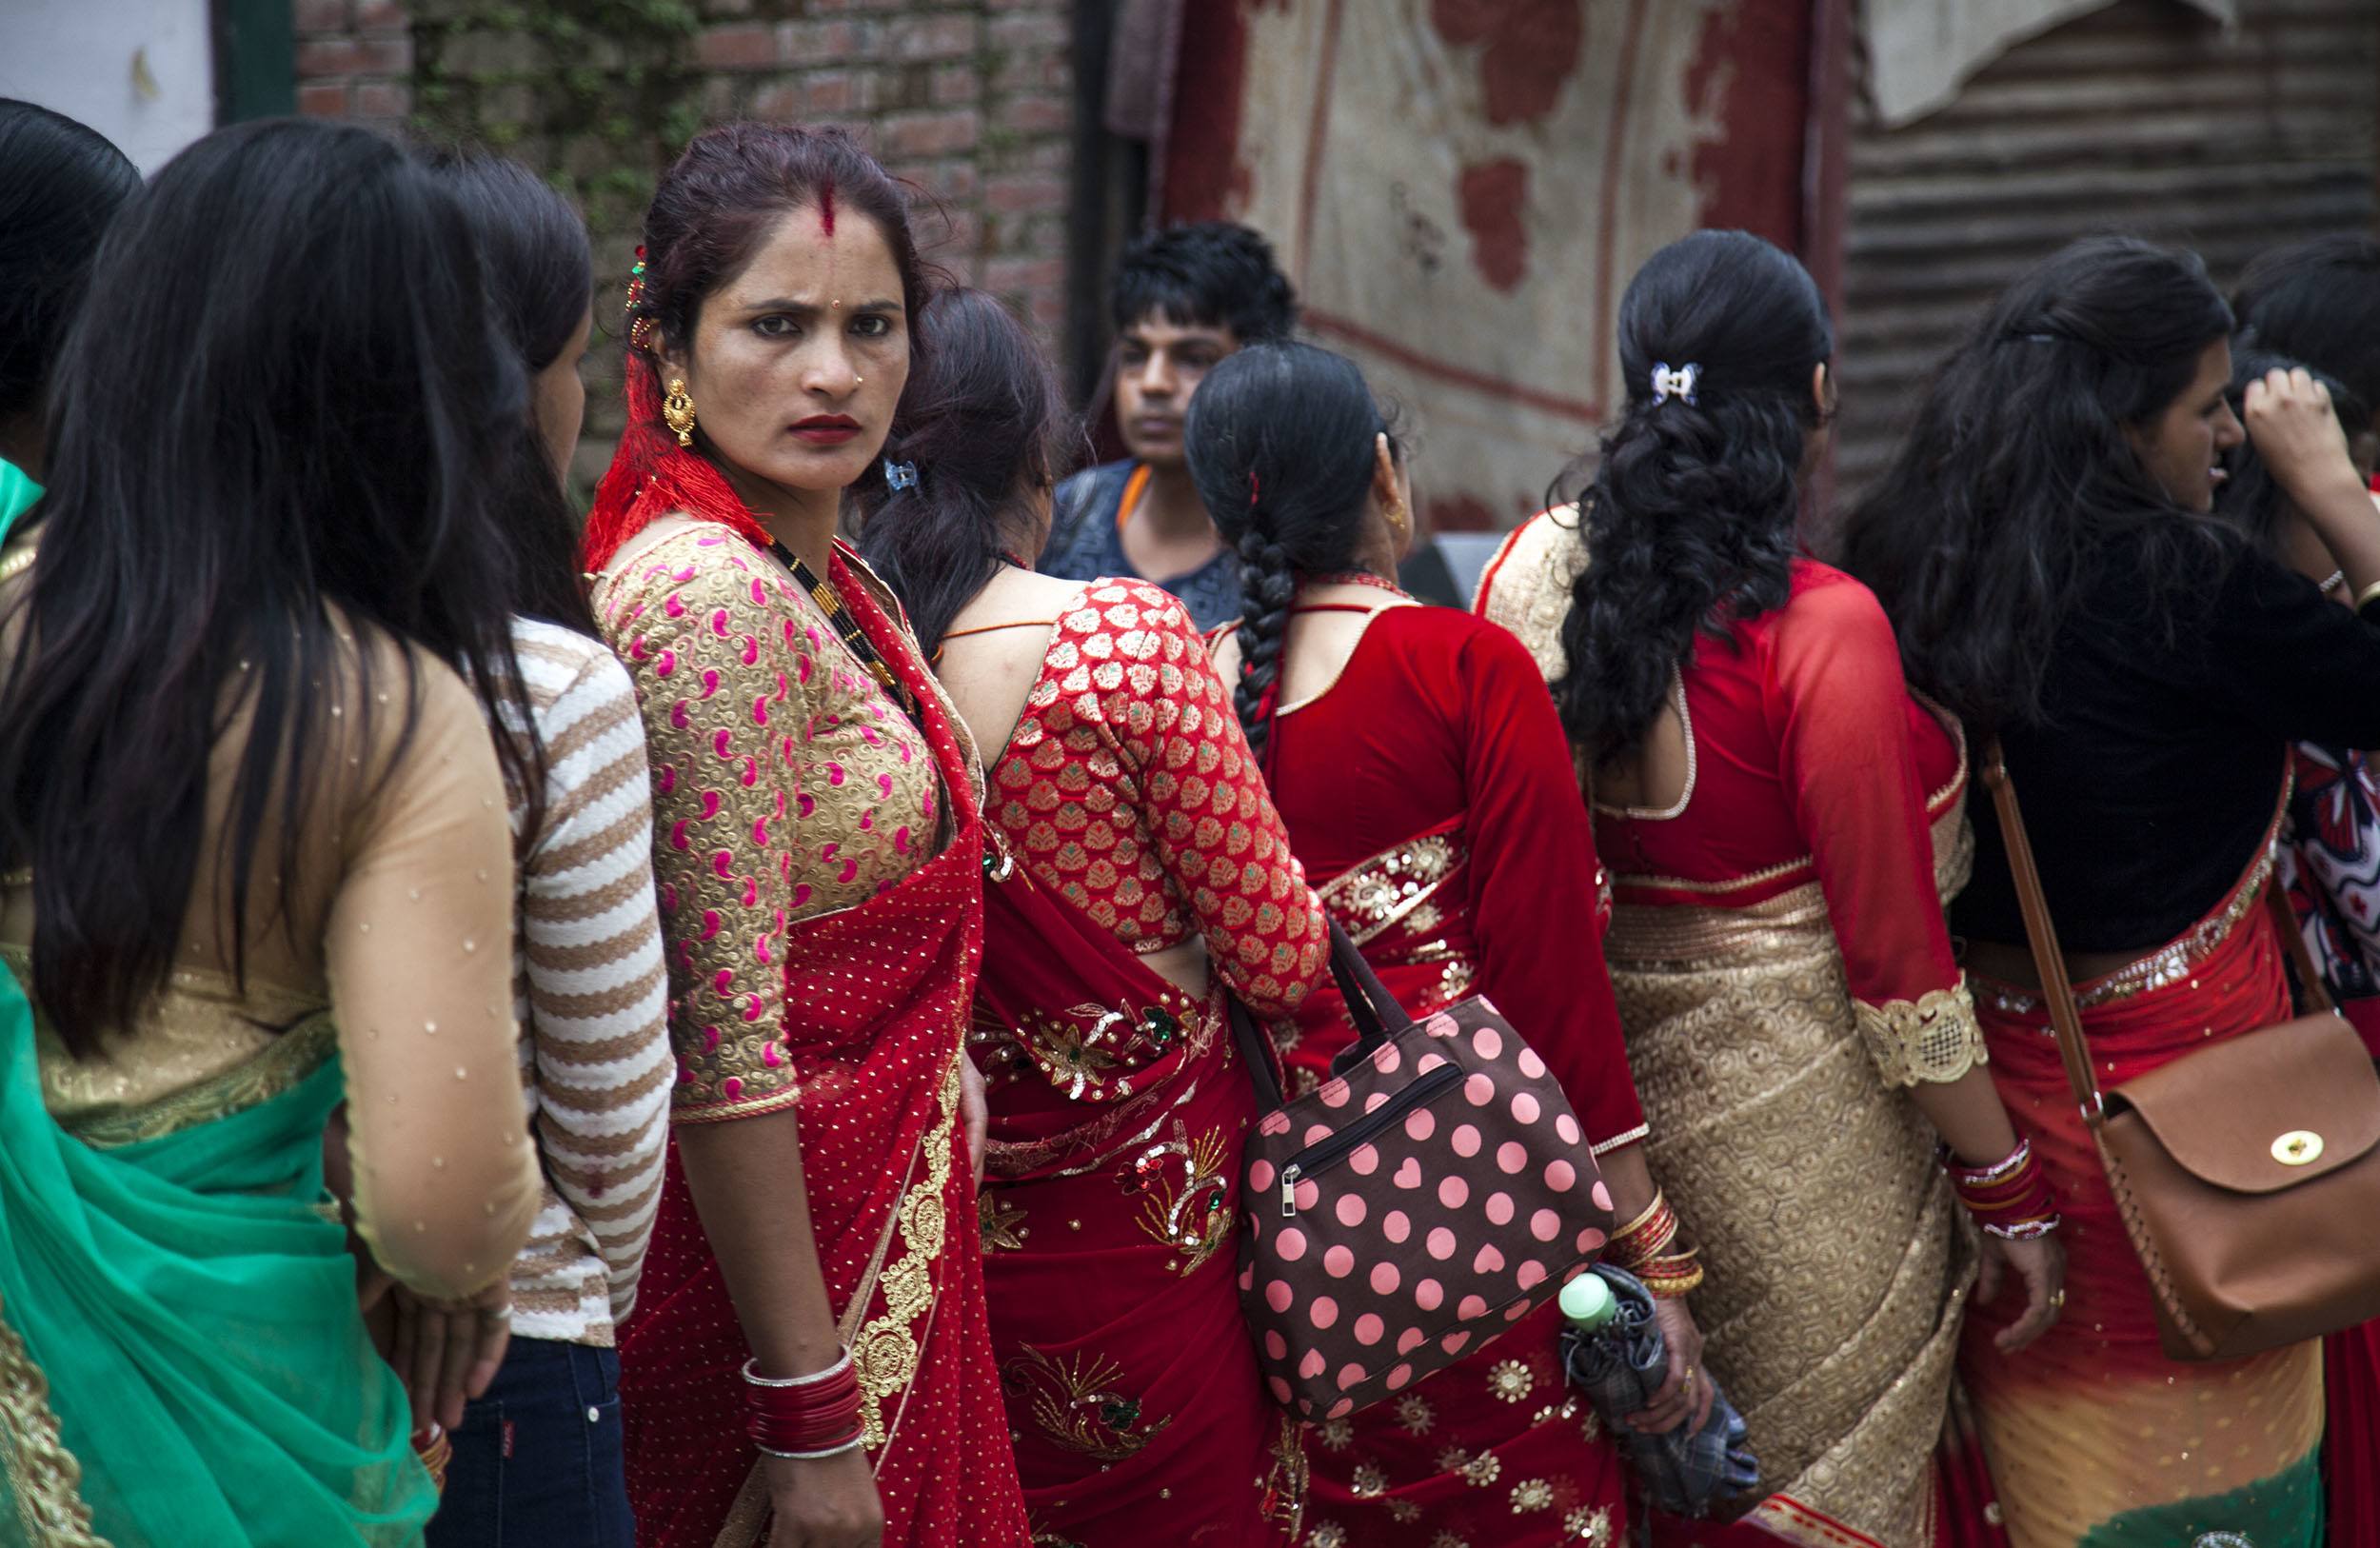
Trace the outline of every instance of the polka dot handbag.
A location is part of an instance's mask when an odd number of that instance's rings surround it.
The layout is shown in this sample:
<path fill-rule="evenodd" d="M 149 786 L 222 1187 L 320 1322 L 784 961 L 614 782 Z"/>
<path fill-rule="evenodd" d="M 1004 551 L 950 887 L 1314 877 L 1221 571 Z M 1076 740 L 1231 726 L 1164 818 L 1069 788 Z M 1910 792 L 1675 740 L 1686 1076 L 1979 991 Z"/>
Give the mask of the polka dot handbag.
<path fill-rule="evenodd" d="M 1270 1046 L 1242 1007 L 1232 1004 L 1234 1034 L 1255 1079 L 1263 1113 L 1247 1144 L 1240 1289 L 1268 1386 L 1277 1400 L 1305 1419 L 1339 1419 L 1391 1396 L 1484 1344 L 1550 1297 L 1591 1261 L 1614 1226 L 1613 1204 L 1571 1106 L 1547 1066 L 1484 998 L 1468 999 L 1413 1023 L 1335 923 L 1332 966 L 1360 1037 L 1333 1062 L 1333 1080 L 1285 1104 Z"/>

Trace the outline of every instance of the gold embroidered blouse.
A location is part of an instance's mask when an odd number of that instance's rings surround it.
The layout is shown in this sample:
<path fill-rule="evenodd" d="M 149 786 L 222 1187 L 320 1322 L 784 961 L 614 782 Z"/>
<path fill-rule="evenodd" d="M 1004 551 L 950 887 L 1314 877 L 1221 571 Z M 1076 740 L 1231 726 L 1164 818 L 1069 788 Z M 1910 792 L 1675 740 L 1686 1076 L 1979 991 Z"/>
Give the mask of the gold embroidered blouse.
<path fill-rule="evenodd" d="M 943 843 L 944 793 L 926 742 L 782 565 L 724 526 L 679 517 L 656 526 L 599 580 L 595 602 L 606 634 L 636 680 L 654 769 L 655 874 L 661 889 L 678 1074 L 674 1109 L 679 1121 L 727 1120 L 783 1109 L 800 1094 L 784 1042 L 781 955 L 788 923 L 863 902 L 907 876 Z"/>

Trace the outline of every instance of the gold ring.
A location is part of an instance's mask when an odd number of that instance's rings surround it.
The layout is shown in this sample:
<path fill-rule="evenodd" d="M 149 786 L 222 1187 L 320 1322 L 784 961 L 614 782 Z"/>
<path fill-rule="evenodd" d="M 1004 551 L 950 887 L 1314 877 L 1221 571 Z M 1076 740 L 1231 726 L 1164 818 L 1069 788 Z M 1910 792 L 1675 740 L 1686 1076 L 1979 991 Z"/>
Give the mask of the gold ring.
<path fill-rule="evenodd" d="M 2053 1309 L 2061 1309 L 2066 1302 L 2066 1290 L 2061 1285 L 2049 1299 L 2049 1305 Z"/>

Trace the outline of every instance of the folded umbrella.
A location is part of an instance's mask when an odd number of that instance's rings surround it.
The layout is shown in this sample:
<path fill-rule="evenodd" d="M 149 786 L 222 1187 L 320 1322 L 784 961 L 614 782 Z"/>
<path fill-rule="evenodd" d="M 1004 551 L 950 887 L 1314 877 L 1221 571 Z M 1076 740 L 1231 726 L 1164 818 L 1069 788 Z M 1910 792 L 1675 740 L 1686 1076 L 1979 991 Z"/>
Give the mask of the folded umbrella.
<path fill-rule="evenodd" d="M 1714 1404 L 1703 1429 L 1690 1435 L 1683 1425 L 1665 1434 L 1642 1434 L 1629 1427 L 1625 1417 L 1642 1412 L 1667 1379 L 1668 1356 L 1650 1293 L 1631 1274 L 1600 1263 L 1594 1267 L 1616 1302 L 1593 1328 L 1573 1324 L 1561 1336 L 1564 1363 L 1570 1383 L 1587 1395 L 1606 1426 L 1618 1438 L 1656 1506 L 1674 1515 L 1699 1519 L 1717 1513 L 1731 1518 L 1761 1498 L 1758 1463 L 1749 1447 L 1746 1423 L 1714 1384 Z M 1584 1279 L 1566 1288 L 1563 1300 L 1566 1313 L 1577 1307 Z M 1600 1303 L 1602 1298 L 1588 1290 L 1584 1299 Z M 1713 1380 L 1706 1371 L 1697 1379 Z"/>

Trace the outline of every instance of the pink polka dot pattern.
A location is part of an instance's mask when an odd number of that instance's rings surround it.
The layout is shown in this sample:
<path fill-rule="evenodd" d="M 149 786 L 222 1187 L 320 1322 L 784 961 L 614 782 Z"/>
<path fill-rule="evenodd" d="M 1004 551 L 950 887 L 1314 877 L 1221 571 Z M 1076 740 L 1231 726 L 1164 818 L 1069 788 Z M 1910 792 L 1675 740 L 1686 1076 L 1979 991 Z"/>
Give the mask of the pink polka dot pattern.
<path fill-rule="evenodd" d="M 1454 1362 L 1529 1317 L 1604 1240 L 1614 1223 L 1610 1200 L 1567 1101 L 1546 1065 L 1483 1000 L 1472 999 L 1402 1030 L 1366 1058 L 1258 1124 L 1246 1164 L 1249 1194 L 1271 1203 L 1246 1211 L 1241 1255 L 1262 1295 L 1242 1295 L 1269 1387 L 1307 1420 L 1356 1411 Z M 1279 1205 L 1281 1180 L 1296 1166 L 1288 1214 Z"/>

